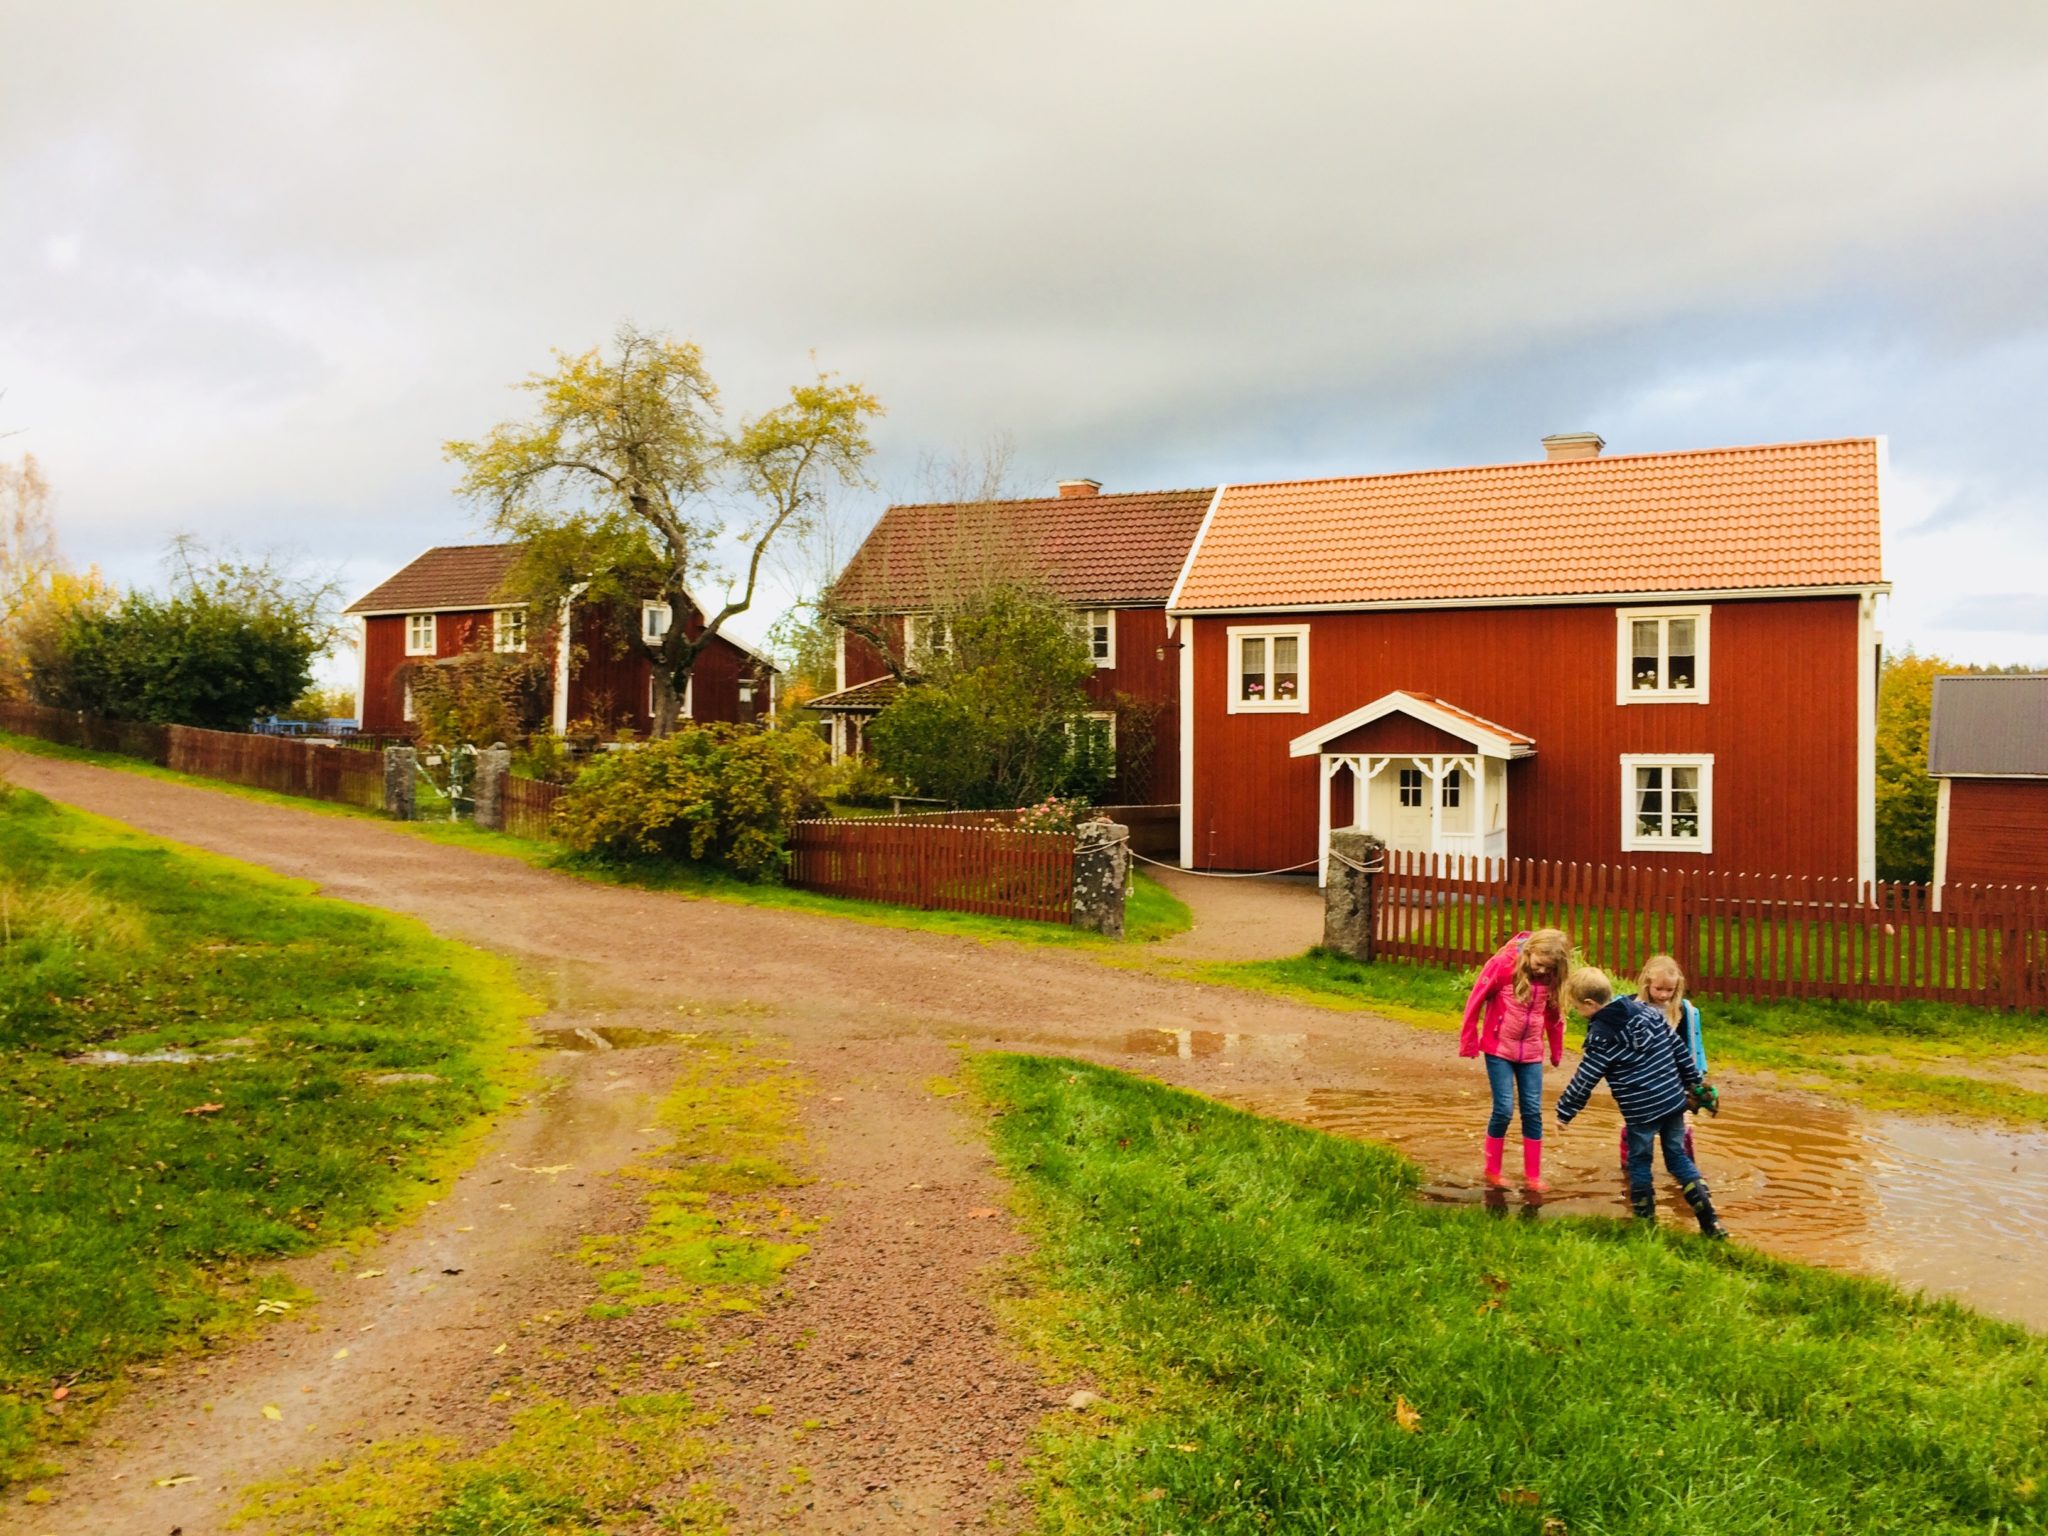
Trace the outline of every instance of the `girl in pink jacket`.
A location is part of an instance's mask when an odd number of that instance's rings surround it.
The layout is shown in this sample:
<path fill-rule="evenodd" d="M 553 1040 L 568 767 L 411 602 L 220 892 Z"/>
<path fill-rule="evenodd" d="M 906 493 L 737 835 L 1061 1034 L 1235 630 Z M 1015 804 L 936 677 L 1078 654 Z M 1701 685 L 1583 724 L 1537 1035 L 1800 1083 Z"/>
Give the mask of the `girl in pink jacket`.
<path fill-rule="evenodd" d="M 1482 967 L 1465 1007 L 1460 1048 L 1462 1058 L 1483 1054 L 1493 1103 L 1485 1141 L 1485 1175 L 1488 1185 L 1501 1186 L 1505 1133 L 1513 1110 L 1519 1102 L 1526 1189 L 1541 1192 L 1542 1066 L 1546 1053 L 1553 1067 L 1561 1064 L 1564 1031 L 1557 994 L 1570 967 L 1571 940 L 1557 929 L 1518 933 Z"/>

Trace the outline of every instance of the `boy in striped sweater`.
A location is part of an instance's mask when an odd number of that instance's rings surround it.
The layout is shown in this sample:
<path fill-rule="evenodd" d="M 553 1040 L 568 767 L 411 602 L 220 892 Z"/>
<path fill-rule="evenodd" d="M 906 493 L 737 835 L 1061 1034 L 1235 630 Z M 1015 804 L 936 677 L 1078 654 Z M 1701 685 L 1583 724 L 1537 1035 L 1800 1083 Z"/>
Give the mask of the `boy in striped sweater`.
<path fill-rule="evenodd" d="M 1604 1076 L 1626 1124 L 1631 1209 L 1637 1217 L 1654 1219 L 1653 1150 L 1661 1142 L 1666 1167 L 1677 1181 L 1704 1234 L 1715 1239 L 1726 1235 L 1699 1170 L 1684 1148 L 1685 1114 L 1691 1091 L 1699 1089 L 1704 1081 L 1688 1046 L 1657 1009 L 1635 997 L 1615 998 L 1610 979 L 1596 967 L 1573 970 L 1562 988 L 1563 999 L 1588 1023 L 1581 1064 L 1557 1102 L 1559 1124 L 1569 1124 Z"/>

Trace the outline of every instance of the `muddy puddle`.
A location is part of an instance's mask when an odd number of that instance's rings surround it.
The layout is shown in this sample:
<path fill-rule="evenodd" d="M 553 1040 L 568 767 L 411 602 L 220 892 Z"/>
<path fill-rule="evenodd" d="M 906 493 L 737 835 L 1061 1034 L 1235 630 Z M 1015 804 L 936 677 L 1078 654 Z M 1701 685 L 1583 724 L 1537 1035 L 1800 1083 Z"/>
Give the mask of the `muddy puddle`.
<path fill-rule="evenodd" d="M 1727 1222 L 1739 1239 L 1774 1255 L 1885 1278 L 1967 1302 L 1984 1311 L 2048 1331 L 2048 1135 L 1858 1111 L 1798 1095 L 1746 1088 L 1731 1094 L 1720 1115 L 1698 1121 L 1695 1152 Z M 1428 1169 L 1427 1199 L 1480 1203 L 1488 1197 L 1478 1178 L 1489 1099 L 1477 1064 L 1453 1060 L 1424 1080 L 1377 1071 L 1344 1041 L 1322 1036 L 1237 1034 L 1203 1030 L 1140 1029 L 1122 1036 L 1118 1055 L 1190 1063 L 1189 1085 L 1253 1112 L 1395 1147 Z M 1568 1129 L 1555 1126 L 1554 1104 L 1569 1075 L 1546 1074 L 1545 1173 L 1551 1188 L 1530 1214 L 1626 1214 L 1617 1117 L 1604 1089 Z M 1659 1168 L 1659 1220 L 1690 1230 L 1691 1215 Z M 1509 1174 L 1519 1173 L 1518 1131 L 1509 1129 Z M 1506 1195 L 1511 1210 L 1526 1205 L 1518 1186 Z M 1205 1066 L 1224 1081 L 1203 1081 Z"/>
<path fill-rule="evenodd" d="M 599 1052 L 651 1046 L 675 1046 L 689 1038 L 684 1032 L 621 1026 L 583 1026 L 572 1028 L 557 1028 L 536 1030 L 536 1043 L 543 1049 L 583 1052 Z"/>

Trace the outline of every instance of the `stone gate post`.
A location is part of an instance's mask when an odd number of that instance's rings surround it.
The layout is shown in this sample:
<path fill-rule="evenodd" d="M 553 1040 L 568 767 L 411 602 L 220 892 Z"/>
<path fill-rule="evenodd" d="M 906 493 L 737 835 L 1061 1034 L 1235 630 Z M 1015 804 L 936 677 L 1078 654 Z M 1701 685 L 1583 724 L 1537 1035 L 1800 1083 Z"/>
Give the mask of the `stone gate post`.
<path fill-rule="evenodd" d="M 392 745 L 384 749 L 384 807 L 387 815 L 402 821 L 415 820 L 415 803 L 417 756 L 415 747 Z"/>
<path fill-rule="evenodd" d="M 474 823 L 477 827 L 492 830 L 503 830 L 505 821 L 504 808 L 504 783 L 509 774 L 511 751 L 505 744 L 500 743 L 478 751 L 475 764 L 475 779 L 472 787 Z"/>
<path fill-rule="evenodd" d="M 1330 835 L 1329 856 L 1326 870 L 1324 948 L 1368 962 L 1374 958 L 1375 922 L 1375 874 L 1383 866 L 1385 846 L 1381 839 L 1371 834 L 1333 830 Z"/>
<path fill-rule="evenodd" d="M 1077 828 L 1071 926 L 1115 938 L 1123 937 L 1125 926 L 1125 902 L 1129 873 L 1129 828 L 1107 821 L 1084 822 Z"/>

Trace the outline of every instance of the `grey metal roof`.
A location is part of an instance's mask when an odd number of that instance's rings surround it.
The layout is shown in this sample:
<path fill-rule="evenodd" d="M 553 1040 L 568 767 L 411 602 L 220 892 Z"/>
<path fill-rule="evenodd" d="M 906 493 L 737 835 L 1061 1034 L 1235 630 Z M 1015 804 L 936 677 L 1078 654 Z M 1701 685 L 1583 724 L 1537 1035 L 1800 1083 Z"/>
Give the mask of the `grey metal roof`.
<path fill-rule="evenodd" d="M 1992 674 L 1941 677 L 1934 680 L 1929 735 L 1929 771 L 1931 775 L 2048 776 L 2048 674 Z"/>

